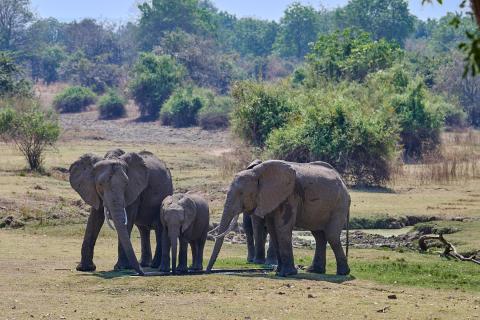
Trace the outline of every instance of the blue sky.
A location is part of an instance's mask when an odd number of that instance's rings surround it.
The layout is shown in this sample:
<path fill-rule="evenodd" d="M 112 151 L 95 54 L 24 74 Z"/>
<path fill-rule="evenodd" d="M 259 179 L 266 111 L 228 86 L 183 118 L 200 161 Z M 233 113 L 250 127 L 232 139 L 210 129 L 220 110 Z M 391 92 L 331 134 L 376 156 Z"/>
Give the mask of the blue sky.
<path fill-rule="evenodd" d="M 31 0 L 34 11 L 43 17 L 54 17 L 60 20 L 65 21 L 89 17 L 119 21 L 126 21 L 135 15 L 135 4 L 136 0 Z M 214 0 L 213 2 L 221 9 L 240 16 L 251 16 L 261 18 L 277 20 L 281 17 L 284 9 L 295 0 Z M 448 11 L 453 11 L 458 10 L 458 3 L 462 0 L 448 0 L 443 6 L 435 5 L 421 5 L 422 0 L 409 0 L 410 6 L 412 12 L 422 19 L 440 17 Z M 346 4 L 349 0 L 300 0 L 300 2 L 318 7 L 322 5 L 327 8 L 334 8 Z"/>

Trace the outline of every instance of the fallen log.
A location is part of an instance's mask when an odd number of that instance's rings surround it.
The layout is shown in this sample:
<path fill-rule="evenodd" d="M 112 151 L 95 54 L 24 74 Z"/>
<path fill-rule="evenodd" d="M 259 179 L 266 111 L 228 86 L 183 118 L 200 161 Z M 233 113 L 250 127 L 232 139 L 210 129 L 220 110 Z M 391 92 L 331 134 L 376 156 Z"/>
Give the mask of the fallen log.
<path fill-rule="evenodd" d="M 418 241 L 419 241 L 419 245 L 420 251 L 424 252 L 428 250 L 427 240 L 437 240 L 441 242 L 445 247 L 444 252 L 440 255 L 448 258 L 449 257 L 462 261 L 469 261 L 480 265 L 480 261 L 475 255 L 470 257 L 465 257 L 457 252 L 456 248 L 449 242 L 444 238 L 442 234 L 438 235 L 425 235 L 420 237 Z"/>

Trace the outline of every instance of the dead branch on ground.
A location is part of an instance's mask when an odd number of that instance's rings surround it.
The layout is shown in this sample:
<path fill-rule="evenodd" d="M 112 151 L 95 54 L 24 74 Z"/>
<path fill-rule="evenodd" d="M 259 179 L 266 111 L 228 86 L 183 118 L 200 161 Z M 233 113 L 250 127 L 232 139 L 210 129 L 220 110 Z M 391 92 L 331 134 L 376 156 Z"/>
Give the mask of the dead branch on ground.
<path fill-rule="evenodd" d="M 457 252 L 456 248 L 449 242 L 444 238 L 442 234 L 438 235 L 424 235 L 419 238 L 419 246 L 421 251 L 423 252 L 427 251 L 428 247 L 426 240 L 437 240 L 441 242 L 445 247 L 444 251 L 441 255 L 448 258 L 449 257 L 462 261 L 469 261 L 480 265 L 480 261 L 475 255 L 467 258 Z"/>

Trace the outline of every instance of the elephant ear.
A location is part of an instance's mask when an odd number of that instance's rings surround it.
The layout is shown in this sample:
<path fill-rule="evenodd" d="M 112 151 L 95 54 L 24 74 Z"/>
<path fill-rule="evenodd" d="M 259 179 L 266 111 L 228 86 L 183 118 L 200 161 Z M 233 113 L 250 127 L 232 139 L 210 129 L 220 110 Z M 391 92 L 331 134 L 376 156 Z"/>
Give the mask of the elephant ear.
<path fill-rule="evenodd" d="M 259 179 L 259 186 L 257 196 L 257 206 L 254 213 L 257 216 L 263 218 L 274 210 L 294 192 L 296 176 L 295 170 L 285 163 L 280 161 L 268 161 L 254 168 L 254 170 L 257 174 Z"/>
<path fill-rule="evenodd" d="M 186 194 L 179 203 L 184 209 L 184 212 L 185 216 L 184 221 L 181 227 L 182 232 L 185 232 L 192 225 L 194 221 L 196 216 L 197 208 L 195 201 L 187 195 Z"/>
<path fill-rule="evenodd" d="M 71 165 L 69 170 L 70 174 L 69 180 L 72 187 L 80 196 L 87 204 L 98 210 L 101 202 L 97 192 L 95 184 L 94 167 L 95 164 L 103 159 L 95 155 L 91 154 L 86 154 L 82 156 L 78 160 Z"/>
<path fill-rule="evenodd" d="M 173 198 L 170 194 L 170 196 L 167 196 L 162 202 L 160 210 L 160 218 L 162 225 L 165 225 L 165 212 L 166 208 L 173 203 Z"/>
<path fill-rule="evenodd" d="M 128 153 L 120 157 L 127 165 L 127 170 L 126 174 L 128 178 L 128 182 L 127 187 L 125 191 L 125 198 L 126 206 L 131 205 L 146 188 L 148 184 L 149 176 L 149 172 L 146 164 L 144 160 L 141 156 L 136 153 Z"/>
<path fill-rule="evenodd" d="M 257 159 L 255 160 L 251 163 L 250 163 L 246 169 L 248 169 L 246 170 L 252 169 L 257 166 L 261 164 L 262 162 L 261 160 Z"/>

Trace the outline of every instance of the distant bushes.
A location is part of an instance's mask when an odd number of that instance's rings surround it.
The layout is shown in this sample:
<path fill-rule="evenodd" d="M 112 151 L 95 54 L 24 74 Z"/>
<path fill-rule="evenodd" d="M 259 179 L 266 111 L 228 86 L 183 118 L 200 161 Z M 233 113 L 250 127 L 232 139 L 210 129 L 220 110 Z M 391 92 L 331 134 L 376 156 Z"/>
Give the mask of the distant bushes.
<path fill-rule="evenodd" d="M 163 125 L 171 125 L 175 127 L 187 127 L 197 125 L 197 112 L 206 104 L 206 100 L 205 96 L 201 94 L 201 92 L 190 87 L 191 88 L 183 88 L 175 91 L 165 104 L 160 114 L 160 118 Z"/>
<path fill-rule="evenodd" d="M 233 107 L 233 100 L 229 97 L 220 96 L 216 96 L 212 98 L 214 99 L 209 99 L 207 104 L 199 111 L 198 116 L 198 124 L 205 130 L 213 130 L 225 128 L 229 127 L 230 121 L 230 115 L 232 111 Z"/>
<path fill-rule="evenodd" d="M 143 53 L 140 57 L 134 67 L 133 74 L 133 78 L 129 85 L 131 95 L 139 107 L 142 118 L 149 119 L 158 119 L 162 107 L 173 92 L 180 84 L 184 76 L 185 71 L 183 67 L 177 63 L 175 59 L 167 55 L 158 56 L 152 53 Z"/>
<path fill-rule="evenodd" d="M 105 120 L 116 119 L 121 118 L 126 116 L 126 107 L 125 109 L 126 100 L 119 94 L 115 90 L 111 90 L 105 94 L 100 100 L 98 105 L 99 109 L 98 108 L 99 114 L 99 118 Z"/>
<path fill-rule="evenodd" d="M 53 104 L 56 110 L 61 113 L 73 113 L 86 111 L 87 107 L 95 103 L 96 99 L 96 95 L 88 88 L 78 86 L 74 86 L 66 89 L 61 93 L 55 97 Z"/>

